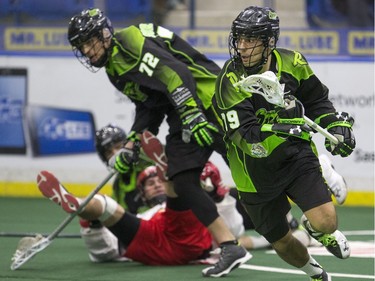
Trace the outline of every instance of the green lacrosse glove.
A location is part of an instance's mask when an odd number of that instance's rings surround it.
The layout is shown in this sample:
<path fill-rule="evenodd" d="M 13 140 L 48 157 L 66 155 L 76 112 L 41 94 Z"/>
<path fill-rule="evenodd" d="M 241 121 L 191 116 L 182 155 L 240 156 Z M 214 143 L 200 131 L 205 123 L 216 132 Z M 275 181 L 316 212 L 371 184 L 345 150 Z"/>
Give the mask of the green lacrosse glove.
<path fill-rule="evenodd" d="M 109 161 L 109 166 L 113 168 L 121 174 L 129 173 L 132 168 L 138 163 L 139 159 L 140 146 L 140 142 L 136 141 L 138 142 L 134 142 L 134 145 L 132 149 L 123 148 L 118 151 Z"/>
<path fill-rule="evenodd" d="M 304 118 L 304 109 L 303 104 L 292 95 L 285 95 L 284 98 L 284 102 L 285 100 L 286 107 L 277 112 L 277 123 L 282 124 L 294 124 L 301 125 L 305 124 Z"/>
<path fill-rule="evenodd" d="M 136 143 L 136 142 L 140 142 L 140 138 L 138 133 L 134 131 L 131 131 L 128 135 L 126 139 L 128 140 L 126 141 L 130 141 Z"/>
<path fill-rule="evenodd" d="M 185 143 L 191 142 L 192 135 L 194 139 L 201 147 L 209 146 L 215 141 L 212 135 L 212 131 L 217 133 L 219 131 L 217 127 L 208 121 L 206 117 L 198 107 L 194 107 L 185 111 L 181 114 L 182 126 L 182 138 Z"/>

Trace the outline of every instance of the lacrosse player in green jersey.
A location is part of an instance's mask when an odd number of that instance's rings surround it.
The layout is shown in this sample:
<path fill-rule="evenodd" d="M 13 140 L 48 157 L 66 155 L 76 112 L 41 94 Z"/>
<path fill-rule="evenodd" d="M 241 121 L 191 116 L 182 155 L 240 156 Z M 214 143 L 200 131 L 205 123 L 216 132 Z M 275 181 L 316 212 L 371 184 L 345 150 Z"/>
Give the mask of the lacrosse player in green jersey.
<path fill-rule="evenodd" d="M 285 217 L 291 207 L 288 198 L 295 202 L 304 213 L 303 225 L 312 237 L 319 241 L 336 257 L 344 259 L 350 257 L 350 249 L 346 238 L 337 228 L 338 226 L 335 209 L 330 192 L 322 175 L 316 149 L 311 139 L 312 130 L 305 123 L 304 114 L 309 117 L 339 140 L 335 144 L 326 138 L 325 146 L 334 155 L 345 157 L 350 155 L 355 147 L 355 139 L 352 131 L 353 119 L 348 113 L 336 111 L 328 97 L 328 89 L 315 75 L 303 55 L 295 51 L 275 47 L 279 36 L 279 17 L 271 8 L 251 6 L 242 11 L 232 23 L 229 39 L 230 58 L 225 64 L 217 80 L 213 105 L 222 119 L 231 172 L 242 202 L 255 226 L 256 230 L 268 240 L 281 258 L 288 263 L 302 270 L 313 280 L 330 280 L 329 275 L 308 253 L 306 248 L 292 236 Z M 285 93 L 284 100 L 286 107 L 279 107 L 267 101 L 265 96 L 251 92 L 237 86 L 238 82 L 252 75 L 262 74 L 270 70 Z M 272 93 L 273 89 L 262 83 L 262 79 L 257 79 L 258 90 L 263 94 Z"/>
<path fill-rule="evenodd" d="M 193 48 L 185 41 L 168 29 L 149 23 L 130 26 L 115 32 L 109 19 L 98 9 L 83 10 L 79 15 L 72 16 L 68 29 L 68 39 L 78 60 L 90 70 L 95 72 L 104 66 L 111 84 L 134 102 L 136 109 L 135 119 L 124 147 L 134 151 L 130 154 L 119 151 L 112 166 L 120 173 L 128 173 L 137 161 L 139 135 L 147 129 L 157 136 L 159 126 L 165 117 L 169 127 L 169 133 L 166 139 L 166 155 L 169 163 L 167 175 L 177 194 L 208 229 L 222 249 L 220 262 L 202 271 L 203 276 L 216 277 L 223 276 L 250 259 L 251 255 L 239 244 L 217 212 L 216 206 L 200 186 L 200 174 L 214 149 L 225 157 L 226 149 L 222 140 L 223 132 L 219 130 L 219 120 L 212 108 L 212 98 L 215 88 L 215 82 L 220 69 L 215 63 Z"/>

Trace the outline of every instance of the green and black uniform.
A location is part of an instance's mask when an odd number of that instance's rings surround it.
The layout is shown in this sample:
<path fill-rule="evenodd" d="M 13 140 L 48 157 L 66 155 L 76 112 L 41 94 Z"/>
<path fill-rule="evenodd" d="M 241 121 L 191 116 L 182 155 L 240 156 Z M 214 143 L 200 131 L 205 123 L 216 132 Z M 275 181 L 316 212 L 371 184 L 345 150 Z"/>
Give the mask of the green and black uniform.
<path fill-rule="evenodd" d="M 151 24 L 141 24 L 137 26 L 131 26 L 116 32 L 112 41 L 113 47 L 111 57 L 106 66 L 107 75 L 114 86 L 133 101 L 136 106 L 136 114 L 132 130 L 139 133 L 146 129 L 153 128 L 153 133 L 157 134 L 157 129 L 165 117 L 169 127 L 169 133 L 166 143 L 166 152 L 169 164 L 168 174 L 170 178 L 183 170 L 193 168 L 203 168 L 213 149 L 208 148 L 201 148 L 195 143 L 186 144 L 182 142 L 181 135 L 182 125 L 180 117 L 176 110 L 185 104 L 191 107 L 201 107 L 211 123 L 218 123 L 217 118 L 212 114 L 211 105 L 211 100 L 214 93 L 215 82 L 220 69 L 214 62 L 208 59 L 175 34 L 165 28 Z M 220 148 L 213 147 L 223 155 L 225 150 L 224 145 Z"/>
<path fill-rule="evenodd" d="M 157 135 L 159 127 L 165 117 L 169 127 L 169 133 L 166 139 L 165 149 L 168 160 L 168 168 L 167 175 L 174 183 L 175 191 L 185 202 L 203 224 L 207 226 L 213 222 L 218 216 L 216 207 L 201 188 L 199 178 L 205 164 L 214 150 L 218 152 L 225 157 L 225 146 L 222 140 L 223 132 L 214 134 L 215 143 L 210 147 L 201 147 L 195 142 L 185 143 L 182 139 L 182 132 L 181 109 L 192 109 L 201 108 L 210 122 L 219 125 L 219 119 L 212 109 L 212 99 L 215 89 L 215 82 L 220 69 L 215 63 L 196 50 L 180 37 L 165 28 L 151 24 L 141 24 L 137 26 L 131 26 L 115 32 L 112 41 L 112 51 L 106 67 L 107 74 L 112 84 L 121 92 L 132 100 L 136 106 L 135 120 L 131 130 L 140 133 L 146 129 Z"/>
<path fill-rule="evenodd" d="M 231 172 L 242 201 L 249 213 L 257 231 L 263 235 L 272 243 L 282 237 L 287 233 L 273 233 L 273 228 L 280 227 L 280 221 L 285 221 L 284 231 L 288 231 L 285 216 L 290 208 L 287 195 L 304 211 L 330 201 L 330 194 L 321 174 L 315 146 L 307 132 L 303 132 L 303 138 L 276 133 L 271 130 L 272 124 L 276 123 L 277 113 L 281 108 L 267 102 L 263 96 L 246 92 L 232 85 L 247 75 L 235 69 L 232 60 L 227 60 L 218 78 L 216 86 L 215 99 L 216 108 L 222 119 L 226 134 L 225 139 Z M 270 70 L 276 74 L 281 84 L 285 84 L 285 92 L 294 96 L 304 105 L 305 115 L 314 120 L 328 113 L 334 113 L 335 109 L 328 98 L 328 88 L 316 77 L 305 59 L 300 53 L 284 49 L 275 49 L 272 54 Z"/>
<path fill-rule="evenodd" d="M 119 204 L 127 211 L 131 213 L 136 214 L 144 211 L 148 209 L 148 208 L 142 197 L 141 191 L 137 187 L 137 178 L 140 172 L 144 170 L 149 164 L 142 160 L 140 160 L 137 166 L 128 173 L 121 174 L 119 173 L 116 177 L 112 185 L 112 197 Z"/>

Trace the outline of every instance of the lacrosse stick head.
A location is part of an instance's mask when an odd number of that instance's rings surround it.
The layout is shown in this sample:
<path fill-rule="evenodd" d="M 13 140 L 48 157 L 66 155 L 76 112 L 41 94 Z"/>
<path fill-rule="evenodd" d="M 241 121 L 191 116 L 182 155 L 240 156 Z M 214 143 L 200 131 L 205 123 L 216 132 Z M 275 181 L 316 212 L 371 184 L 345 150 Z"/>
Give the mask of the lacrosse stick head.
<path fill-rule="evenodd" d="M 23 237 L 19 242 L 17 246 L 17 248 L 12 258 L 11 270 L 15 270 L 22 266 L 24 264 L 39 252 L 46 248 L 51 242 L 52 241 L 47 238 L 46 238 L 39 234 L 38 234 L 34 237 Z"/>
<path fill-rule="evenodd" d="M 241 12 L 232 23 L 231 30 L 229 37 L 229 52 L 235 67 L 239 69 L 244 68 L 247 74 L 254 74 L 259 72 L 268 59 L 269 55 L 276 46 L 280 31 L 279 24 L 279 19 L 275 11 L 271 8 L 265 7 L 250 6 Z M 243 39 L 257 39 L 258 44 L 253 44 L 251 46 L 241 46 L 241 52 L 239 49 L 239 41 Z M 244 65 L 241 59 L 241 54 L 244 52 L 249 58 L 249 62 Z M 258 58 L 260 53 L 262 54 L 261 58 Z"/>
<path fill-rule="evenodd" d="M 281 107 L 285 107 L 284 96 L 284 85 L 281 85 L 276 75 L 271 71 L 267 71 L 261 74 L 251 75 L 233 85 L 239 87 L 248 92 L 262 95 L 268 102 L 277 106 Z"/>

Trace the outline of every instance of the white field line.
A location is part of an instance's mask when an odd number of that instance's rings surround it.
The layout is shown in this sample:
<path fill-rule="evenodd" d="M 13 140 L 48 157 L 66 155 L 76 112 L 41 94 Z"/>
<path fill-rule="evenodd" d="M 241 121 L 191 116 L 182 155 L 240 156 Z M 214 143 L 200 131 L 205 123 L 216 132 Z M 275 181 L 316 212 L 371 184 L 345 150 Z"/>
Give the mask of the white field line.
<path fill-rule="evenodd" d="M 343 231 L 341 232 L 345 235 L 374 235 L 375 233 L 375 231 L 373 230 L 359 230 L 355 231 Z"/>
<path fill-rule="evenodd" d="M 299 270 L 287 269 L 271 267 L 261 266 L 252 265 L 246 264 L 244 264 L 239 267 L 243 269 L 262 271 L 273 272 L 280 273 L 284 273 L 300 275 L 305 275 L 305 273 Z M 339 277 L 352 278 L 357 280 L 360 279 L 367 279 L 374 280 L 375 276 L 373 275 L 368 275 L 350 274 L 336 273 L 332 273 L 328 272 L 331 277 Z"/>

